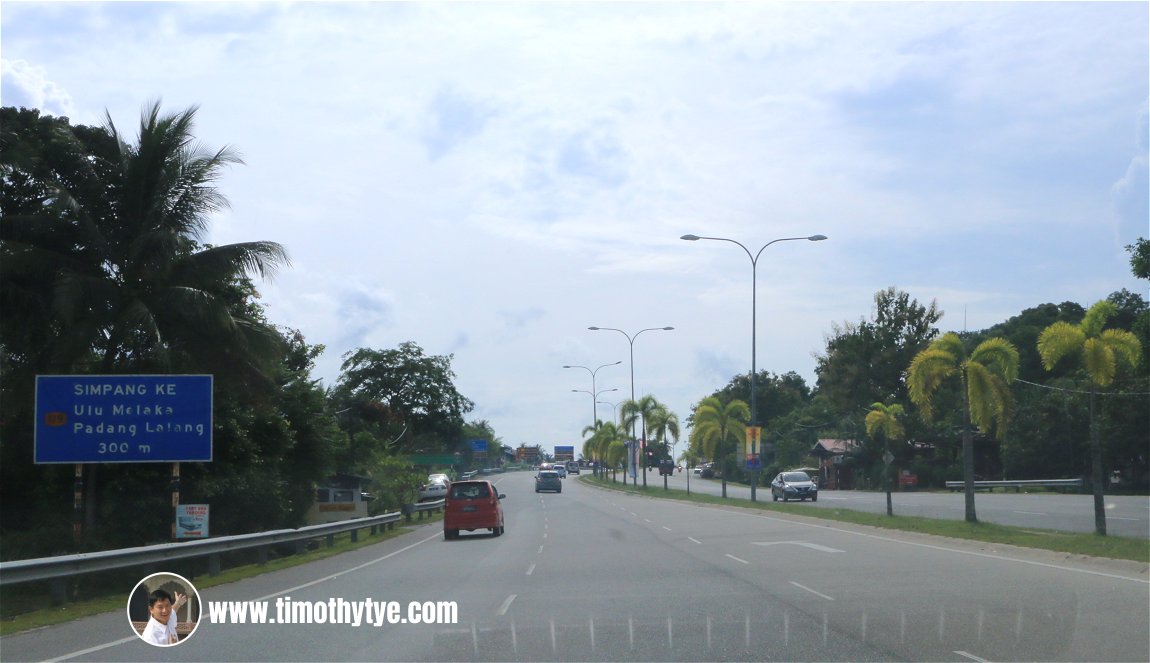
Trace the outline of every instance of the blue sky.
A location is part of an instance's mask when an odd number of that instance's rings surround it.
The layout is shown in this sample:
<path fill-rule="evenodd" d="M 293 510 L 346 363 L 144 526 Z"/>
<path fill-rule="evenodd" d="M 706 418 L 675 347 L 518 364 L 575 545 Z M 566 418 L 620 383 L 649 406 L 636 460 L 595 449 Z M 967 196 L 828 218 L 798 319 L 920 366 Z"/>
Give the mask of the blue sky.
<path fill-rule="evenodd" d="M 219 184 L 233 206 L 212 223 L 211 242 L 273 240 L 286 245 L 294 265 L 260 288 L 271 319 L 328 346 L 317 371 L 330 385 L 337 375 L 341 354 L 357 347 L 389 348 L 411 339 L 433 354 L 453 353 L 458 386 L 507 443 L 576 444 L 590 417 L 589 374 L 560 366 L 623 363 L 598 372 L 601 400 L 616 402 L 630 392 L 627 340 L 618 333 L 586 331 L 591 325 L 628 330 L 674 325 L 674 332 L 646 332 L 635 343 L 636 392 L 654 394 L 685 419 L 692 404 L 750 366 L 750 260 L 731 243 L 679 241 L 685 233 L 733 238 L 755 249 L 776 238 L 826 234 L 828 242 L 781 242 L 765 250 L 758 269 L 758 365 L 762 370 L 798 372 L 813 384 L 815 359 L 834 324 L 870 316 L 873 293 L 892 284 L 944 310 L 943 330 L 986 328 L 1041 302 L 1091 303 L 1121 288 L 1147 292 L 1131 275 L 1124 246 L 1149 233 L 1147 193 L 1148 7 L 1146 3 L 513 3 L 4 3 L 0 19 L 0 101 L 100 125 L 106 112 L 131 136 L 143 105 L 159 98 L 170 111 L 199 104 L 197 135 L 208 146 L 234 145 L 245 157 Z"/>

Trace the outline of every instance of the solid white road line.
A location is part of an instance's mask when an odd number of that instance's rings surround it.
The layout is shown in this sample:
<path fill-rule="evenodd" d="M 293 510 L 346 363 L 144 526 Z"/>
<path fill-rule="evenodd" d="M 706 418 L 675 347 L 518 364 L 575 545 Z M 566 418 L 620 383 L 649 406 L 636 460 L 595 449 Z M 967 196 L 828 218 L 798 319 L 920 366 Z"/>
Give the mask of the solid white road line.
<path fill-rule="evenodd" d="M 729 554 L 725 554 L 725 556 L 743 564 L 749 564 L 749 562 Z"/>
<path fill-rule="evenodd" d="M 506 614 L 511 604 L 517 596 L 516 594 L 511 594 L 505 600 L 496 614 L 502 616 Z"/>
<path fill-rule="evenodd" d="M 789 581 L 792 585 L 830 601 L 834 601 L 834 598 L 793 581 Z"/>
<path fill-rule="evenodd" d="M 692 537 L 688 537 L 686 538 L 696 544 L 700 544 L 701 546 L 701 541 L 698 540 Z"/>

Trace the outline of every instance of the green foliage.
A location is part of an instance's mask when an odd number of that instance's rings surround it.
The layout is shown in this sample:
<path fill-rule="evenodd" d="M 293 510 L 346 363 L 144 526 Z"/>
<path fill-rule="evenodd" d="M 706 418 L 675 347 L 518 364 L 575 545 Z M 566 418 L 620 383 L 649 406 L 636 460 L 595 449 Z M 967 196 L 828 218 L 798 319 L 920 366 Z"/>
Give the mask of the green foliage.
<path fill-rule="evenodd" d="M 456 391 L 450 356 L 426 356 L 419 345 L 409 341 L 392 350 L 358 349 L 345 354 L 340 377 L 332 395 L 334 403 L 351 414 L 344 425 L 350 433 L 367 432 L 373 435 L 379 448 L 391 451 L 418 451 L 422 453 L 455 453 L 463 441 L 464 415 L 473 409 L 473 403 Z"/>
<path fill-rule="evenodd" d="M 1150 279 L 1150 240 L 1139 237 L 1135 244 L 1126 246 L 1126 250 L 1130 253 L 1130 263 L 1132 272 L 1137 278 L 1144 279 Z"/>

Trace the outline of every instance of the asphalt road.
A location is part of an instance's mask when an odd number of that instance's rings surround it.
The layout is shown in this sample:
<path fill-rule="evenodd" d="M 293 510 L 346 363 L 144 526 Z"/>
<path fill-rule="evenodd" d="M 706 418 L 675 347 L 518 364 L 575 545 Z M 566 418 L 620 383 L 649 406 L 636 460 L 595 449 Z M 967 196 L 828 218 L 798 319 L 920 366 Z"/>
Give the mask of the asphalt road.
<path fill-rule="evenodd" d="M 1093 496 L 1087 494 L 1029 493 L 999 492 L 976 492 L 976 515 L 982 521 L 1014 526 L 1085 533 L 1094 532 Z M 966 516 L 962 491 L 949 492 L 892 492 L 893 511 L 896 515 L 919 516 L 938 519 L 962 519 Z M 1136 538 L 1150 538 L 1150 498 L 1143 496 L 1106 495 L 1107 534 Z M 838 491 L 822 490 L 817 503 L 805 502 L 812 508 L 844 508 L 875 513 L 886 513 L 886 493 L 866 491 Z M 721 495 L 721 481 L 690 476 L 690 490 L 713 495 Z M 728 484 L 728 497 L 737 500 L 750 500 L 750 489 L 745 486 Z M 687 490 L 688 478 L 685 471 L 668 478 L 668 487 Z M 663 479 L 653 470 L 647 476 L 648 488 L 663 488 Z M 764 502 L 771 499 L 769 485 L 757 489 L 757 499 Z"/>
<path fill-rule="evenodd" d="M 369 548 L 201 592 L 202 601 L 346 601 L 456 602 L 458 623 L 385 625 L 212 623 L 206 615 L 189 641 L 161 652 L 132 636 L 122 611 L 1 639 L 3 660 L 170 661 L 451 661 L 502 660 L 555 661 L 889 661 L 1043 660 L 1048 661 L 1150 661 L 1150 582 L 1146 565 L 1009 549 L 916 535 L 877 534 L 873 529 L 834 525 L 728 507 L 699 506 L 602 490 L 568 479 L 562 494 L 534 494 L 530 472 L 497 476 L 506 509 L 506 535 L 478 534 L 444 542 L 440 524 L 417 527 L 413 532 Z"/>

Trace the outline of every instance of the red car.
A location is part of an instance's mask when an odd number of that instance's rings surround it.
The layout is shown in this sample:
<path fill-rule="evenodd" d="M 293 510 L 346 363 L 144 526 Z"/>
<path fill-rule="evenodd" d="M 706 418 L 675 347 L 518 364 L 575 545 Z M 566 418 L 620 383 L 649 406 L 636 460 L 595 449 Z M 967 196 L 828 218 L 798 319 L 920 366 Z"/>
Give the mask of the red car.
<path fill-rule="evenodd" d="M 500 536 L 505 532 L 503 512 L 500 501 L 506 495 L 498 493 L 492 483 L 485 480 L 453 481 L 446 496 L 444 515 L 444 537 L 448 540 L 457 538 L 461 530 L 473 531 L 477 529 L 488 529 L 495 536 Z"/>

